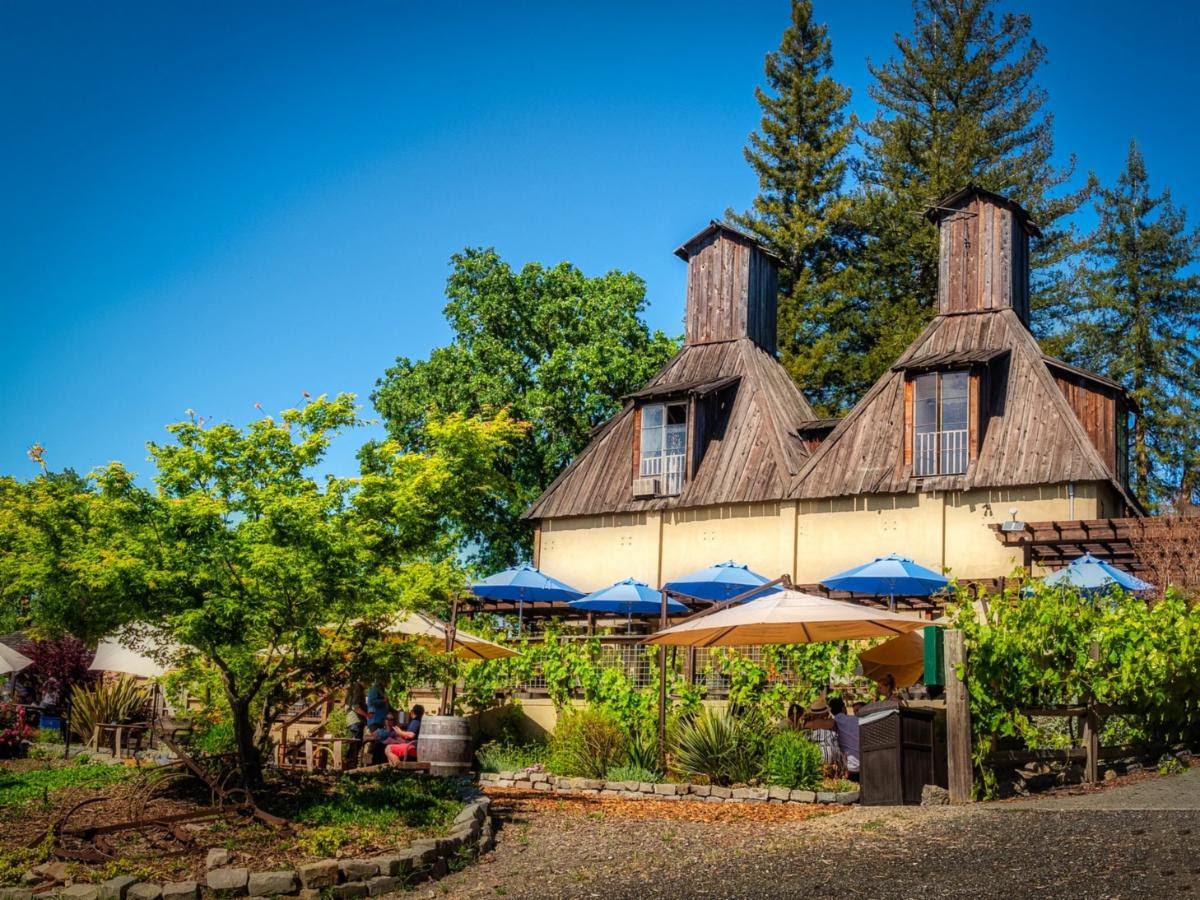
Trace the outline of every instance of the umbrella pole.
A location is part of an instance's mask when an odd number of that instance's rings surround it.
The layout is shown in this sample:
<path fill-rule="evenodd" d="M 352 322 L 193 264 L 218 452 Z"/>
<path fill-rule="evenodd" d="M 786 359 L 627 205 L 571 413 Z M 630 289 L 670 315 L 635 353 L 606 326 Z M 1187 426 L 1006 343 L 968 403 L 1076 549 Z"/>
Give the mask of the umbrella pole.
<path fill-rule="evenodd" d="M 451 614 L 449 624 L 446 630 L 446 653 L 452 656 L 455 638 L 458 610 L 458 600 L 457 595 L 452 602 Z M 454 685 L 454 675 L 450 675 L 443 688 L 441 704 L 442 715 L 451 715 Z"/>
<path fill-rule="evenodd" d="M 523 596 L 519 596 L 518 601 L 518 636 L 522 635 L 523 619 Z"/>
<path fill-rule="evenodd" d="M 659 681 L 658 714 L 658 758 L 660 770 L 665 772 L 666 765 L 666 645 L 660 645 L 658 655 Z M 660 629 L 665 629 L 667 625 L 667 607 L 668 597 L 665 588 L 661 593 L 660 620 Z"/>

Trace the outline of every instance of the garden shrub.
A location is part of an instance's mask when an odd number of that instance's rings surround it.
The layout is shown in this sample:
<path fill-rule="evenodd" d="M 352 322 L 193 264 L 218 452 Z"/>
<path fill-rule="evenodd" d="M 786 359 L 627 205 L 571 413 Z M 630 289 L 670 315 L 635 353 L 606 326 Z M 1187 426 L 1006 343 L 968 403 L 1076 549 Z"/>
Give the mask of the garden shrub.
<path fill-rule="evenodd" d="M 530 743 L 526 744 L 497 741 L 488 741 L 478 747 L 476 753 L 480 766 L 480 770 L 484 772 L 519 771 L 542 762 L 547 752 L 544 744 Z"/>
<path fill-rule="evenodd" d="M 628 764 L 614 767 L 606 773 L 605 778 L 609 781 L 631 781 L 651 783 L 660 783 L 664 780 L 662 775 L 653 769 Z"/>
<path fill-rule="evenodd" d="M 610 710 L 601 707 L 569 711 L 562 713 L 549 744 L 548 770 L 559 775 L 602 779 L 608 771 L 624 761 L 626 757 L 626 735 L 617 716 Z"/>
<path fill-rule="evenodd" d="M 659 766 L 658 755 L 658 743 L 656 731 L 643 727 L 632 727 L 627 733 L 626 755 L 629 767 L 650 771 L 657 771 Z"/>
<path fill-rule="evenodd" d="M 130 676 L 121 676 L 118 680 L 100 681 L 91 686 L 75 685 L 70 696 L 72 705 L 70 723 L 72 731 L 84 742 L 91 740 L 96 725 L 103 723 L 122 723 L 131 721 L 134 716 L 142 712 L 148 701 L 147 692 Z"/>
<path fill-rule="evenodd" d="M 784 730 L 773 735 L 768 745 L 763 773 L 766 781 L 770 784 L 796 789 L 814 789 L 820 784 L 823 773 L 823 757 L 819 747 L 796 731 Z"/>
<path fill-rule="evenodd" d="M 763 715 L 752 710 L 737 716 L 726 710 L 704 708 L 690 720 L 681 723 L 676 730 L 672 759 L 675 770 L 685 777 L 702 777 L 715 784 L 725 785 L 749 781 L 760 774 L 772 728 Z"/>

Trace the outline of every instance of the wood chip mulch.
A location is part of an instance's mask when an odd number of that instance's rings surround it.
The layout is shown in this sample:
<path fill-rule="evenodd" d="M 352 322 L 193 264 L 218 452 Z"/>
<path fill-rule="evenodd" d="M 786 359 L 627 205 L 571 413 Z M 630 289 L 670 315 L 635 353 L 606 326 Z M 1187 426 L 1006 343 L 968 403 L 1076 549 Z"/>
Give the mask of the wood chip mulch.
<path fill-rule="evenodd" d="M 748 822 L 761 823 L 796 822 L 845 810 L 846 806 L 806 804 L 760 803 L 708 803 L 696 800 L 665 801 L 648 799 L 634 800 L 610 797 L 558 795 L 540 792 L 488 787 L 486 793 L 498 803 L 503 802 L 507 805 L 518 804 L 522 812 L 586 813 L 591 812 L 608 816 L 640 820 L 722 823 Z"/>

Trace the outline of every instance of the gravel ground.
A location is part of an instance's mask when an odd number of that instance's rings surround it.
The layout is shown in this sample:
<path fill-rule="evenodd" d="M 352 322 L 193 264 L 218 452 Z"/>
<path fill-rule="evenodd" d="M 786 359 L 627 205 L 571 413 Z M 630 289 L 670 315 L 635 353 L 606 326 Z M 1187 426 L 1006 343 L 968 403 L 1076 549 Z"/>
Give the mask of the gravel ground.
<path fill-rule="evenodd" d="M 419 889 L 418 896 L 546 898 L 563 897 L 642 898 L 709 897 L 997 898 L 1056 897 L 1089 898 L 1200 896 L 1200 772 L 1189 773 L 1088 795 L 1093 806 L 1101 796 L 1110 808 L 1090 808 L 1073 797 L 1044 798 L 1028 808 L 1007 802 L 962 808 L 858 808 L 797 820 L 781 820 L 775 807 L 748 807 L 737 817 L 705 822 L 685 819 L 687 803 L 642 803 L 637 811 L 598 799 L 557 801 L 498 794 L 494 805 L 502 820 L 496 849 L 465 870 Z M 1144 808 L 1158 803 L 1180 805 L 1179 796 L 1192 797 L 1191 809 Z M 762 820 L 746 813 L 758 809 Z"/>

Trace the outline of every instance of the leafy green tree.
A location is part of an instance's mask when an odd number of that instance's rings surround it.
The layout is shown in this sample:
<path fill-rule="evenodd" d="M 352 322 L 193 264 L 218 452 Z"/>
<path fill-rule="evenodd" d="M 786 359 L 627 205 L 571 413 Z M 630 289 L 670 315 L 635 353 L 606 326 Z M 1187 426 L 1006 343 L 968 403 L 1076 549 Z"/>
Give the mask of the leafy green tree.
<path fill-rule="evenodd" d="M 362 654 L 370 629 L 398 610 L 444 604 L 464 583 L 456 558 L 472 507 L 508 490 L 497 463 L 523 430 L 503 414 L 488 422 L 453 416 L 429 422 L 426 450 L 407 454 L 390 440 L 371 448 L 371 471 L 360 479 L 313 476 L 334 435 L 361 422 L 353 396 L 341 395 L 253 422 L 245 429 L 191 419 L 168 426 L 173 442 L 148 445 L 156 468 L 154 491 L 142 488 L 119 463 L 98 471 L 82 489 L 46 474 L 25 485 L 6 481 L 0 494 L 0 539 L 7 550 L 0 571 L 5 590 L 29 597 L 32 621 L 43 630 L 93 639 L 120 627 L 132 627 L 149 652 L 170 663 L 215 668 L 227 702 L 242 776 L 248 789 L 259 787 L 270 722 L 298 693 L 345 678 L 348 660 Z"/>
<path fill-rule="evenodd" d="M 1032 23 L 1028 14 L 996 13 L 994 0 L 916 0 L 913 34 L 896 38 L 896 56 L 869 69 L 876 82 L 869 89 L 879 111 L 865 126 L 865 159 L 861 168 L 862 198 L 856 212 L 870 239 L 858 265 L 859 291 L 868 309 L 859 390 L 876 380 L 932 317 L 937 299 L 938 236 L 920 214 L 932 204 L 970 182 L 1010 197 L 1028 210 L 1045 235 L 1031 250 L 1034 305 L 1046 311 L 1057 307 L 1070 296 L 1070 260 L 1079 249 L 1079 240 L 1066 219 L 1085 200 L 1088 189 L 1060 192 L 1073 173 L 1074 163 L 1064 170 L 1054 167 L 1052 120 L 1045 108 L 1047 96 L 1034 79 L 1045 58 L 1045 49 L 1031 37 Z"/>
<path fill-rule="evenodd" d="M 851 200 L 844 188 L 856 123 L 846 114 L 851 92 L 831 77 L 832 53 L 826 26 L 814 22 L 810 0 L 792 0 L 790 25 L 785 31 L 779 49 L 766 55 L 766 87 L 755 90 L 763 114 L 759 131 L 752 133 L 743 154 L 759 179 L 759 194 L 745 213 L 726 212 L 729 219 L 756 234 L 781 257 L 778 334 L 783 363 L 817 408 L 833 412 L 851 405 L 857 397 L 846 388 L 855 381 L 862 310 L 851 293 L 844 273 L 858 243 L 851 215 Z"/>
<path fill-rule="evenodd" d="M 1066 351 L 1073 359 L 1122 383 L 1141 409 L 1132 434 L 1133 486 L 1142 502 L 1170 501 L 1187 506 L 1195 502 L 1200 474 L 1197 421 L 1200 416 L 1200 352 L 1195 341 L 1200 330 L 1200 277 L 1193 270 L 1200 253 L 1200 230 L 1188 228 L 1185 211 L 1173 203 L 1169 189 L 1153 195 L 1143 156 L 1134 140 L 1130 145 L 1126 165 L 1115 187 L 1098 189 L 1095 206 L 1099 221 L 1092 235 L 1082 281 L 1084 288 L 1072 311 Z"/>
<path fill-rule="evenodd" d="M 430 417 L 455 412 L 470 416 L 489 416 L 504 408 L 532 426 L 502 465 L 514 486 L 512 495 L 492 497 L 469 523 L 475 560 L 486 569 L 500 568 L 528 557 L 529 533 L 518 516 L 588 442 L 593 429 L 620 409 L 620 397 L 642 386 L 671 356 L 678 344 L 660 332 L 650 332 L 640 317 L 645 305 L 643 281 L 635 275 L 614 271 L 591 279 L 567 262 L 550 268 L 531 263 L 516 272 L 491 249 L 468 249 L 452 257 L 453 271 L 447 282 L 446 317 L 455 335 L 449 345 L 435 349 L 425 361 L 399 358 L 378 383 L 373 399 L 392 437 L 405 449 L 419 451 L 428 447 Z"/>

